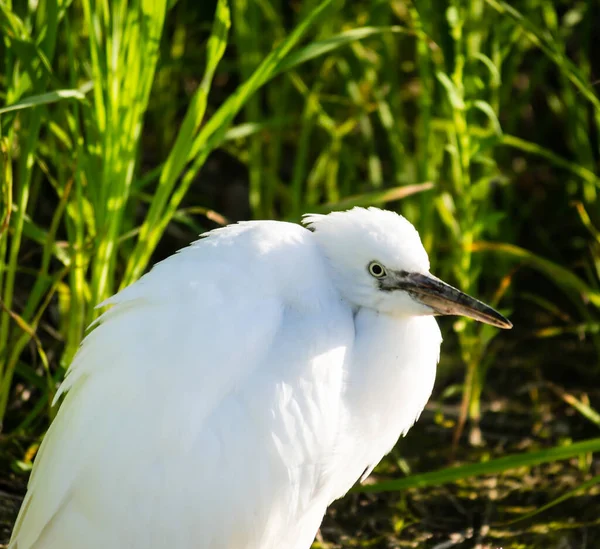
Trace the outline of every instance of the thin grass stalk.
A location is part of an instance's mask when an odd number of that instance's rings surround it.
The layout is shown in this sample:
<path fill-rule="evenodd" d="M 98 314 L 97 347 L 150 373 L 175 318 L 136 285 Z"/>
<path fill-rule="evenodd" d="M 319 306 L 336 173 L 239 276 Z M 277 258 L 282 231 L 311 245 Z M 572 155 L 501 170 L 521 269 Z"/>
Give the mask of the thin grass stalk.
<path fill-rule="evenodd" d="M 387 152 L 391 158 L 392 170 L 392 180 L 394 184 L 399 184 L 402 180 L 406 158 L 406 152 L 400 129 L 400 121 L 395 120 L 386 94 L 392 95 L 391 89 L 384 93 L 386 86 L 382 84 L 380 75 L 390 73 L 395 74 L 397 69 L 384 70 L 380 65 L 387 60 L 387 56 L 379 54 L 379 48 L 369 49 L 359 41 L 351 45 L 353 52 L 363 68 L 364 80 L 368 85 L 373 97 L 370 101 L 375 103 L 376 113 L 387 138 L 388 144 Z M 381 159 L 377 158 L 379 166 L 375 166 L 381 174 L 381 184 L 383 184 L 383 167 L 384 163 Z M 385 34 L 379 38 L 385 45 Z M 366 105 L 368 111 L 372 110 L 372 106 Z"/>
<path fill-rule="evenodd" d="M 265 154 L 268 161 L 263 175 L 265 184 L 263 196 L 263 210 L 265 218 L 272 219 L 282 214 L 286 216 L 289 211 L 289 201 L 282 201 L 279 213 L 276 204 L 279 192 L 282 188 L 282 183 L 279 175 L 282 167 L 282 160 L 284 156 L 284 128 L 275 127 L 267 133 L 268 139 Z M 268 90 L 269 101 L 273 112 L 273 119 L 282 119 L 293 109 L 290 92 L 291 88 L 290 81 L 286 79 L 277 93 L 273 88 Z"/>
<path fill-rule="evenodd" d="M 36 279 L 28 297 L 27 302 L 21 316 L 25 322 L 30 322 L 35 315 L 38 308 L 39 304 L 51 285 L 50 263 L 53 257 L 53 250 L 56 240 L 56 234 L 59 228 L 70 193 L 71 185 L 66 183 L 64 190 L 57 206 L 53 214 L 48 231 L 45 232 L 44 242 L 42 246 L 42 257 L 40 267 L 36 274 Z"/>
<path fill-rule="evenodd" d="M 246 0 L 232 0 L 232 10 L 234 23 L 233 27 L 235 40 L 238 52 L 238 67 L 243 82 L 249 79 L 261 60 L 260 45 L 261 22 L 259 9 L 255 2 Z M 264 210 L 263 147 L 260 139 L 253 139 L 250 143 L 248 153 L 249 195 L 250 207 L 254 218 L 261 218 L 267 214 Z M 260 94 L 255 94 L 247 99 L 244 109 L 245 119 L 259 123 L 262 119 L 260 103 Z"/>
<path fill-rule="evenodd" d="M 15 202 L 16 210 L 12 216 L 12 231 L 2 297 L 2 320 L 0 324 L 0 348 L 8 349 L 11 318 L 9 312 L 12 310 L 16 275 L 18 271 L 18 262 L 23 230 L 24 221 L 27 209 L 30 189 L 31 173 L 34 161 L 34 152 L 41 124 L 40 106 L 28 112 L 24 116 L 29 131 L 22 146 L 21 154 L 17 165 L 16 198 Z M 0 427 L 3 421 L 6 404 L 12 383 L 12 370 L 9 363 L 0 365 Z M 16 138 L 15 132 L 11 132 L 13 139 Z"/>
<path fill-rule="evenodd" d="M 416 151 L 417 175 L 418 181 L 432 181 L 433 172 L 431 168 L 432 160 L 430 153 L 431 123 L 433 112 L 433 93 L 435 82 L 432 69 L 433 65 L 429 44 L 430 39 L 425 33 L 419 10 L 410 6 L 409 11 L 416 33 L 416 61 L 419 73 L 420 87 L 417 103 L 418 107 L 418 116 L 416 132 Z M 421 195 L 419 203 L 418 223 L 424 247 L 428 252 L 432 251 L 434 236 L 433 218 L 434 212 L 434 203 L 425 195 Z"/>
<path fill-rule="evenodd" d="M 72 122 L 72 128 L 74 135 L 73 151 L 74 155 L 74 169 L 73 180 L 74 190 L 71 205 L 71 214 L 66 216 L 65 223 L 68 236 L 69 252 L 71 259 L 71 268 L 68 273 L 69 281 L 69 305 L 66 319 L 65 347 L 60 359 L 60 366 L 65 370 L 71 362 L 83 337 L 86 326 L 88 304 L 91 298 L 86 277 L 90 261 L 85 244 L 87 233 L 94 237 L 96 233 L 96 226 L 88 227 L 85 220 L 86 214 L 85 186 L 101 186 L 100 182 L 86 178 L 86 171 L 90 174 L 93 170 L 87 170 L 84 163 L 92 160 L 87 158 L 83 132 L 79 131 L 78 121 L 87 114 L 91 115 L 88 109 L 83 108 L 75 102 L 72 106 L 73 111 L 71 116 L 67 112 L 67 116 Z M 67 51 L 70 82 L 74 83 L 77 78 L 75 64 L 74 41 L 70 39 L 67 43 Z M 65 23 L 68 30 L 71 21 L 67 17 Z M 94 113 L 99 112 L 95 109 Z"/>
<path fill-rule="evenodd" d="M 359 83 L 353 75 L 349 64 L 347 60 L 343 58 L 339 58 L 337 63 L 339 71 L 345 82 L 347 93 L 357 107 L 360 113 L 358 116 L 358 127 L 362 135 L 367 154 L 367 165 L 369 182 L 373 188 L 377 189 L 381 187 L 383 183 L 382 164 L 377 152 L 373 125 L 370 118 L 370 109 L 367 103 L 368 98 L 363 98 Z"/>
<path fill-rule="evenodd" d="M 315 126 L 317 114 L 318 92 L 318 86 L 310 91 L 305 97 L 304 107 L 301 119 L 301 123 L 297 150 L 294 161 L 291 184 L 291 202 L 290 215 L 295 218 L 299 219 L 304 208 L 303 199 L 304 189 L 308 167 L 311 139 Z"/>
<path fill-rule="evenodd" d="M 284 216 L 289 215 L 292 200 L 286 192 L 286 200 L 281 200 L 280 212 L 276 212 L 276 202 L 283 187 L 280 176 L 284 151 L 285 126 L 275 126 L 265 134 L 267 138 L 265 150 L 266 167 L 264 176 L 263 210 L 266 217 L 271 218 L 277 217 L 278 213 Z M 295 108 L 292 95 L 292 85 L 289 78 L 283 76 L 279 86 L 269 86 L 266 91 L 267 100 L 273 120 L 284 120 Z M 266 27 L 270 29 L 275 42 L 278 43 L 285 39 L 286 32 L 280 16 L 284 9 L 282 0 L 260 0 L 258 3 L 262 12 Z"/>
<path fill-rule="evenodd" d="M 406 160 L 408 155 L 406 146 L 408 129 L 402 100 L 398 91 L 402 89 L 403 83 L 401 76 L 402 72 L 399 68 L 401 64 L 401 52 L 412 36 L 405 37 L 400 31 L 398 36 L 394 33 L 386 33 L 381 35 L 373 48 L 380 56 L 380 63 L 377 67 L 373 67 L 370 78 L 372 82 L 374 95 L 377 102 L 377 110 L 380 122 L 387 135 L 390 156 L 393 164 L 393 180 L 396 185 L 400 184 L 406 171 Z M 395 21 L 395 15 L 392 6 L 389 10 L 381 11 L 380 19 L 372 22 L 377 26 L 391 27 Z M 412 30 L 405 26 L 406 35 L 412 34 Z"/>
<path fill-rule="evenodd" d="M 339 132 L 333 136 L 329 149 L 328 161 L 327 166 L 327 171 L 325 177 L 325 192 L 326 202 L 338 202 L 340 199 L 338 180 L 340 159 L 339 159 L 342 146 L 343 133 Z"/>
<path fill-rule="evenodd" d="M 565 136 L 570 145 L 571 150 L 581 166 L 585 166 L 594 170 L 595 162 L 591 144 L 589 139 L 588 124 L 588 110 L 587 105 L 581 103 L 578 99 L 576 91 L 569 84 L 568 79 L 564 72 L 559 73 L 562 82 L 561 89 L 565 112 L 564 117 L 567 129 Z M 566 57 L 566 46 L 561 36 L 561 29 L 559 25 L 559 17 L 553 4 L 546 3 L 542 4 L 542 14 L 547 31 L 552 34 L 552 42 L 561 55 Z M 595 202 L 597 195 L 596 186 L 585 184 L 582 189 L 584 201 L 591 203 Z M 584 59 L 580 59 L 577 64 L 583 75 L 589 80 L 589 65 Z"/>
<path fill-rule="evenodd" d="M 0 165 L 1 187 L 1 193 L 3 209 L 2 216 L 2 221 L 0 225 L 0 291 L 5 287 L 5 279 L 8 274 L 8 270 L 9 260 L 8 256 L 9 250 L 8 241 L 9 227 L 13 203 L 12 191 L 13 187 L 12 161 L 10 153 L 11 142 L 9 138 L 2 138 L 0 134 L 0 153 L 2 161 L 2 165 Z M 8 327 L 9 318 L 8 313 L 3 310 L 0 313 L 1 318 L 0 329 L 0 383 L 2 380 L 5 361 L 7 357 Z"/>
<path fill-rule="evenodd" d="M 56 274 L 54 282 L 47 294 L 30 325 L 26 326 L 26 331 L 20 325 L 14 339 L 11 343 L 11 348 L 6 365 L 4 376 L 0 390 L 0 417 L 3 421 L 5 414 L 9 399 L 11 385 L 14 373 L 19 357 L 30 340 L 34 339 L 40 356 L 44 363 L 46 374 L 48 371 L 48 363 L 40 343 L 36 335 L 36 331 L 42 315 L 45 311 L 49 304 L 63 278 L 66 273 L 66 269 Z M 55 389 L 49 384 L 47 387 L 49 393 Z M 2 310 L 7 310 L 3 305 Z"/>
<path fill-rule="evenodd" d="M 477 206 L 473 203 L 471 191 L 471 138 L 468 127 L 465 91 L 465 70 L 468 60 L 473 59 L 478 52 L 473 50 L 480 44 L 480 40 L 471 36 L 470 27 L 474 22 L 470 17 L 481 17 L 482 7 L 479 2 L 469 3 L 467 8 L 461 0 L 454 0 L 448 16 L 451 34 L 454 42 L 454 69 L 449 82 L 442 80 L 450 94 L 454 129 L 454 143 L 457 151 L 453 157 L 454 171 L 454 193 L 460 230 L 460 240 L 457 247 L 457 267 L 455 271 L 461 286 L 468 294 L 472 291 L 474 284 L 471 249 L 474 239 L 475 215 Z M 471 421 L 471 442 L 476 444 L 481 443 L 478 426 L 480 415 L 481 374 L 479 370 L 480 358 L 480 347 L 477 342 L 476 329 L 473 324 L 461 320 L 453 325 L 457 329 L 462 358 L 466 366 L 462 403 L 454 441 L 455 448 L 467 415 Z"/>
<path fill-rule="evenodd" d="M 73 218 L 68 218 L 66 225 L 69 238 L 69 252 L 71 259 L 71 267 L 69 271 L 69 302 L 67 328 L 65 340 L 65 347 L 60 360 L 61 365 L 65 370 L 72 360 L 83 337 L 87 319 L 86 312 L 90 297 L 86 276 L 89 263 L 89 257 L 85 250 L 85 225 L 82 214 L 85 210 L 83 202 L 83 169 L 76 168 L 74 178 L 75 195 L 73 208 L 81 214 Z M 78 143 L 77 165 L 81 163 L 81 147 Z"/>

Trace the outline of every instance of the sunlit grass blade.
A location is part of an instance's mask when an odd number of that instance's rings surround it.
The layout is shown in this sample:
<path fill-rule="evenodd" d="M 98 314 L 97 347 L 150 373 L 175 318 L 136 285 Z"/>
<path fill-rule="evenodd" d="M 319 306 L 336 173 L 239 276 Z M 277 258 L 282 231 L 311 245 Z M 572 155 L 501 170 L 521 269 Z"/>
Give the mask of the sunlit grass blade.
<path fill-rule="evenodd" d="M 594 225 L 585 207 L 580 201 L 575 204 L 576 209 L 583 224 L 596 241 L 596 242 L 600 243 L 600 232 Z"/>
<path fill-rule="evenodd" d="M 595 438 L 567 445 L 531 452 L 506 456 L 479 463 L 458 466 L 421 474 L 414 474 L 408 477 L 394 480 L 390 480 L 354 487 L 353 492 L 363 492 L 374 493 L 406 490 L 412 488 L 422 488 L 441 485 L 476 476 L 500 474 L 508 471 L 572 458 L 583 454 L 596 452 L 600 451 L 600 438 Z"/>
<path fill-rule="evenodd" d="M 474 243 L 472 248 L 474 252 L 487 251 L 492 251 L 521 261 L 530 267 L 535 269 L 543 273 L 551 280 L 561 287 L 576 292 L 584 298 L 592 303 L 597 307 L 600 307 L 600 293 L 592 288 L 585 282 L 570 270 L 549 260 L 538 256 L 524 249 L 514 245 L 506 243 L 499 243 L 478 241 Z"/>
<path fill-rule="evenodd" d="M 387 27 L 364 27 L 348 30 L 327 39 L 313 42 L 300 50 L 289 55 L 279 63 L 272 75 L 273 77 L 277 75 L 288 71 L 308 61 L 324 55 L 353 42 L 384 33 L 389 33 L 412 34 L 413 30 L 400 26 L 391 26 Z"/>
<path fill-rule="evenodd" d="M 600 483 L 600 475 L 597 475 L 577 486 L 575 489 L 571 490 L 550 502 L 535 509 L 535 510 L 520 516 L 510 521 L 504 522 L 495 526 L 500 526 L 505 527 L 527 520 L 544 512 L 551 508 L 564 502 L 575 496 L 579 496 L 587 490 L 594 487 Z"/>
<path fill-rule="evenodd" d="M 252 137 L 266 130 L 283 128 L 292 124 L 296 119 L 290 116 L 279 118 L 273 118 L 260 122 L 248 122 L 231 127 L 225 134 L 223 138 L 223 142 L 251 137 Z"/>
<path fill-rule="evenodd" d="M 428 182 L 419 184 L 402 186 L 391 188 L 385 190 L 366 193 L 359 195 L 347 197 L 335 203 L 331 202 L 316 206 L 311 209 L 316 213 L 325 213 L 336 210 L 346 210 L 358 206 L 382 205 L 393 201 L 400 200 L 409 196 L 433 189 L 435 184 Z"/>
<path fill-rule="evenodd" d="M 584 399 L 580 399 L 569 393 L 562 388 L 552 383 L 547 383 L 548 387 L 560 397 L 565 402 L 579 412 L 579 413 L 598 427 L 600 427 L 600 414 L 593 408 Z"/>
<path fill-rule="evenodd" d="M 2 209 L 0 213 L 0 241 L 5 240 L 10 221 L 11 213 L 13 208 L 12 189 L 12 161 L 9 155 L 9 149 L 10 145 L 7 138 L 2 137 L 0 132 L 0 157 L 1 161 L 0 170 L 0 195 L 2 198 L 1 205 Z M 2 275 L 0 272 L 0 286 L 1 288 Z"/>
<path fill-rule="evenodd" d="M 32 107 L 54 103 L 61 100 L 68 99 L 74 99 L 81 100 L 85 99 L 85 93 L 91 88 L 87 86 L 80 89 L 63 89 L 23 98 L 13 104 L 0 108 L 0 115 Z"/>
<path fill-rule="evenodd" d="M 574 162 L 569 161 L 555 153 L 543 147 L 536 143 L 531 142 L 512 135 L 508 135 L 504 134 L 500 140 L 500 144 L 506 146 L 510 147 L 538 156 L 547 160 L 553 164 L 572 173 L 585 181 L 593 184 L 600 188 L 600 180 L 596 174 L 590 170 Z"/>

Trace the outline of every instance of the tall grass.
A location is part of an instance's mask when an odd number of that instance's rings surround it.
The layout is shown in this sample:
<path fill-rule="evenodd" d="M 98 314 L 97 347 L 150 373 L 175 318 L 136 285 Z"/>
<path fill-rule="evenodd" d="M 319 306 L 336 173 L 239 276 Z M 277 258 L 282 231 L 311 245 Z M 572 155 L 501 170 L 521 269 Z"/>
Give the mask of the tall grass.
<path fill-rule="evenodd" d="M 193 3 L 143 0 L 65 2 L 42 0 L 38 3 L 0 2 L 1 63 L 0 78 L 0 192 L 0 418 L 9 433 L 41 432 L 52 414 L 49 402 L 88 325 L 98 315 L 93 306 L 142 275 L 156 256 L 159 245 L 186 230 L 179 243 L 230 215 L 230 181 L 243 172 L 248 216 L 298 220 L 301 213 L 372 204 L 398 208 L 418 226 L 436 273 L 509 312 L 523 304 L 513 283 L 515 270 L 531 267 L 557 287 L 570 313 L 562 316 L 548 304 L 554 296 L 541 293 L 534 302 L 551 319 L 537 328 L 546 334 L 585 333 L 600 354 L 598 319 L 598 140 L 600 106 L 593 84 L 593 65 L 587 53 L 593 33 L 585 1 L 574 6 L 541 0 L 502 1 L 424 0 L 343 4 L 332 0 L 290 4 L 273 0 L 217 0 L 210 15 Z M 479 426 L 488 370 L 502 346 L 497 330 L 460 319 L 452 325 L 462 368 L 453 374 L 463 401 L 454 443 L 468 423 L 470 443 L 485 444 Z M 533 186 L 551 195 L 546 206 L 578 236 L 553 246 L 560 233 L 547 216 L 529 217 L 540 201 L 518 187 L 524 166 L 544 166 L 557 175 Z M 25 399 L 22 386 L 33 388 L 34 404 Z M 550 138 L 557 127 L 566 135 L 564 141 Z M 205 177 L 214 158 L 218 175 Z M 596 441 L 581 452 L 600 448 Z"/>

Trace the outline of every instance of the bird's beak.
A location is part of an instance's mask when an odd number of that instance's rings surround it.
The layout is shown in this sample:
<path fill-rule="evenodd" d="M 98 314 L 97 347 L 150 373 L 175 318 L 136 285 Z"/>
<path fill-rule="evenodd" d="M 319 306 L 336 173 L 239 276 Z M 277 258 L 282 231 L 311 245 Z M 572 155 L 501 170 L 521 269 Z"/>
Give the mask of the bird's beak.
<path fill-rule="evenodd" d="M 456 315 L 465 316 L 490 325 L 505 329 L 512 329 L 512 323 L 494 309 L 480 301 L 462 292 L 430 274 L 416 273 L 406 273 L 403 277 L 403 289 L 410 293 L 413 298 L 433 309 L 439 315 Z"/>

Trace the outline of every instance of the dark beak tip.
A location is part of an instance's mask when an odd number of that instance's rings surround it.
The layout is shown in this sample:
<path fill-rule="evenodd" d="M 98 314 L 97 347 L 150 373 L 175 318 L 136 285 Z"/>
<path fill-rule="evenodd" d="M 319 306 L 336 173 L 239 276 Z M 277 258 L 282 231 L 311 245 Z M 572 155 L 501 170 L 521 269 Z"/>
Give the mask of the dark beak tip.
<path fill-rule="evenodd" d="M 495 322 L 493 324 L 497 327 L 501 329 L 509 330 L 513 328 L 513 323 L 507 318 L 501 314 L 496 311 L 492 309 Z"/>
<path fill-rule="evenodd" d="M 513 328 L 513 324 L 510 320 L 506 319 L 505 318 L 504 325 L 500 327 L 503 329 L 509 330 Z"/>
<path fill-rule="evenodd" d="M 490 308 L 490 311 L 492 314 L 487 315 L 487 318 L 483 317 L 475 318 L 477 321 L 489 324 L 500 329 L 509 330 L 513 328 L 512 322 L 502 315 L 496 311 Z"/>

